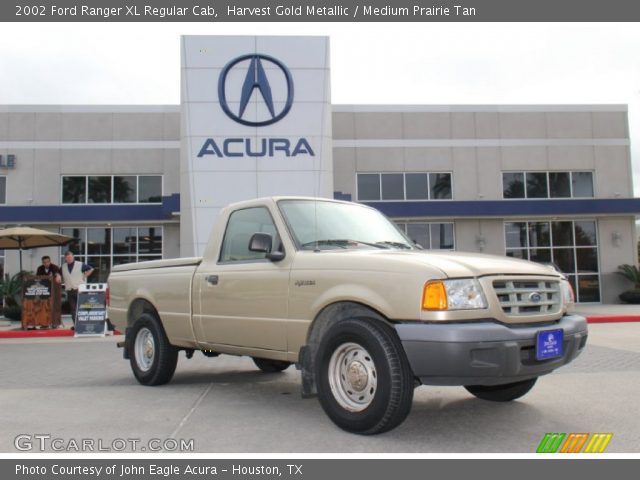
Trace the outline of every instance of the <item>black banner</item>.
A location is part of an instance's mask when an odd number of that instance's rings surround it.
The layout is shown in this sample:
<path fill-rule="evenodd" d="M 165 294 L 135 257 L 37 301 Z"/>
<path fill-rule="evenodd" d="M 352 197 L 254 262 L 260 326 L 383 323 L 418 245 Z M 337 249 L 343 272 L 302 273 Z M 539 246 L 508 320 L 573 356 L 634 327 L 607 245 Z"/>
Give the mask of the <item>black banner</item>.
<path fill-rule="evenodd" d="M 7 22 L 388 22 L 587 22 L 627 22 L 640 20 L 640 3 L 628 0 L 495 0 L 446 0 L 436 1 L 404 0 L 317 0 L 310 2 L 291 0 L 284 2 L 276 0 L 147 0 L 142 2 L 131 0 L 16 0 L 0 3 L 0 21 Z"/>
<path fill-rule="evenodd" d="M 38 300 L 48 300 L 51 295 L 51 278 L 42 278 L 36 277 L 26 279 L 24 285 L 24 291 L 23 293 L 24 299 L 37 301 Z"/>
<path fill-rule="evenodd" d="M 0 460 L 0 477 L 4 480 L 24 479 L 69 479 L 130 480 L 191 478 L 225 480 L 232 479 L 277 479 L 320 480 L 354 478 L 372 480 L 386 480 L 390 478 L 417 479 L 431 478 L 436 479 L 454 478 L 492 479 L 513 478 L 520 480 L 561 479 L 632 478 L 640 464 L 638 460 L 628 460 L 563 459 L 542 461 L 534 459 L 356 459 L 325 460 L 321 459 L 157 459 L 80 459 Z"/>

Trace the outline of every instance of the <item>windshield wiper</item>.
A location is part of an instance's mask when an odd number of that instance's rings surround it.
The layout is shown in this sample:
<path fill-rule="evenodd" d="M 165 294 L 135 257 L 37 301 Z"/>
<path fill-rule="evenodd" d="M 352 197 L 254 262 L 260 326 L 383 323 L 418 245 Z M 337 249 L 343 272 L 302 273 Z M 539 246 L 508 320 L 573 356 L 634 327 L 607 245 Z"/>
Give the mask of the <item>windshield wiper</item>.
<path fill-rule="evenodd" d="M 406 243 L 393 241 L 378 241 L 380 242 L 376 242 L 376 244 L 381 245 L 386 245 L 403 249 L 411 249 L 412 247 Z"/>
<path fill-rule="evenodd" d="M 347 249 L 349 244 L 360 244 L 370 246 L 376 248 L 382 248 L 384 249 L 391 248 L 386 245 L 378 243 L 364 242 L 366 241 L 347 239 L 322 239 L 304 243 L 300 246 L 303 248 L 311 246 L 330 245 L 334 245 L 343 248 Z"/>

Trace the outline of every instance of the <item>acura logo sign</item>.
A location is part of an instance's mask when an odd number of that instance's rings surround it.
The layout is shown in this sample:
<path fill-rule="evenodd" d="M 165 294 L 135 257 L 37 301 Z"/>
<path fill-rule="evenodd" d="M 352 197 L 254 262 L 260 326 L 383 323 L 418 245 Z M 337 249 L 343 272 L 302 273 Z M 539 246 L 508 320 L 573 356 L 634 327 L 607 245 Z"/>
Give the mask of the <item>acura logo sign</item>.
<path fill-rule="evenodd" d="M 294 87 L 291 73 L 284 64 L 275 58 L 264 54 L 249 54 L 235 58 L 226 65 L 220 74 L 218 84 L 218 94 L 221 107 L 227 116 L 239 123 L 247 126 L 256 127 L 269 125 L 277 122 L 287 115 L 293 104 L 294 92 Z M 242 72 L 248 61 L 248 67 L 244 72 L 244 79 L 240 93 L 240 100 L 238 104 L 231 107 L 228 100 L 227 83 L 231 72 L 238 71 Z M 258 101 L 262 101 L 266 109 L 259 109 L 265 113 L 262 118 L 251 118 L 247 108 L 255 91 Z M 282 82 L 278 87 L 286 86 L 286 98 L 274 98 L 272 86 L 276 82 Z M 255 112 L 254 117 L 260 115 Z"/>
<path fill-rule="evenodd" d="M 276 123 L 286 116 L 292 107 L 294 96 L 294 87 L 291 73 L 283 63 L 275 58 L 264 54 L 247 54 L 231 60 L 221 71 L 218 82 L 218 95 L 221 108 L 229 118 L 240 124 L 251 127 L 267 126 Z M 260 137 L 245 137 L 245 132 L 239 132 L 237 136 L 222 139 L 206 138 L 196 156 L 200 158 L 210 155 L 221 158 L 240 157 L 279 157 L 315 156 L 314 150 L 306 138 Z"/>

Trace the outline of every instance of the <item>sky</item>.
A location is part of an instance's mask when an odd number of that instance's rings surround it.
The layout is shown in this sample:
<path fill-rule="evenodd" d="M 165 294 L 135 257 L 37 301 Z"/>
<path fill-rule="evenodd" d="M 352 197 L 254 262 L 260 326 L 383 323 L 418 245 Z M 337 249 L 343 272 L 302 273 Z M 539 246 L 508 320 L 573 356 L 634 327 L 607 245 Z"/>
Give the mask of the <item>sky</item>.
<path fill-rule="evenodd" d="M 637 24 L 495 23 L 211 23 L 105 23 L 5 24 L 0 27 L 0 104 L 178 104 L 180 100 L 180 35 L 328 35 L 331 42 L 332 104 L 581 104 L 628 104 L 636 196 L 640 196 L 640 29 Z"/>

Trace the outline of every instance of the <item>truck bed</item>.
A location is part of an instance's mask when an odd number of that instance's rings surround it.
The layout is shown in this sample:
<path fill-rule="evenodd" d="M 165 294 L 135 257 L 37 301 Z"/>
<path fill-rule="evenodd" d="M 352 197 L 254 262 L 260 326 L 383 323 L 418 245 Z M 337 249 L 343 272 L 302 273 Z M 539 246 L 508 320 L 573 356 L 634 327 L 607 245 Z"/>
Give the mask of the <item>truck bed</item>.
<path fill-rule="evenodd" d="M 194 273 L 202 260 L 201 256 L 126 264 L 115 267 L 109 278 L 110 304 L 109 312 L 112 323 L 121 331 L 128 327 L 129 311 L 132 303 L 143 301 L 154 307 L 163 323 L 163 327 L 174 345 L 192 348 L 196 346 L 194 333 L 191 324 L 191 287 Z"/>

